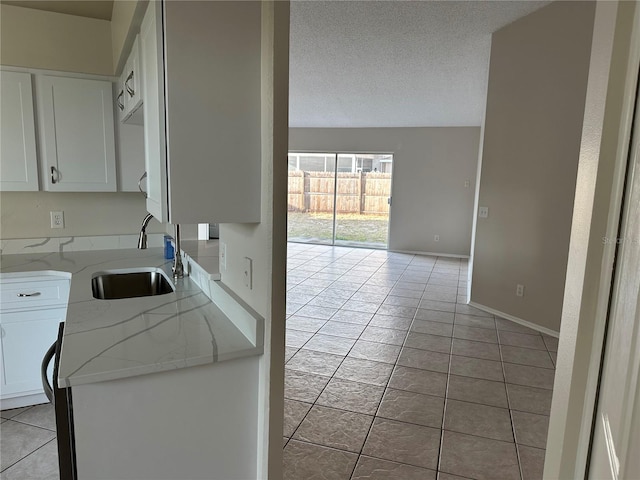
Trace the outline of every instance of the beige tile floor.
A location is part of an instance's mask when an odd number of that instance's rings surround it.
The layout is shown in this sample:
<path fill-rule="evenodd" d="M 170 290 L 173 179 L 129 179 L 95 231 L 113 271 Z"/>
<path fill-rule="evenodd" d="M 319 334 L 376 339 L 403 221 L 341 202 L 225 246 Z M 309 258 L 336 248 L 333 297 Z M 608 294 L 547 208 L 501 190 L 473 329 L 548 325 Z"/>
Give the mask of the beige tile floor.
<path fill-rule="evenodd" d="M 465 305 L 467 263 L 457 259 L 408 255 L 375 250 L 293 244 L 288 247 L 287 346 L 284 442 L 285 480 L 416 479 L 541 479 L 557 340 Z M 3 480 L 58 479 L 54 416 L 51 404 L 0 412 L 0 476 Z"/>
<path fill-rule="evenodd" d="M 0 479 L 5 480 L 58 480 L 57 448 L 55 426 L 55 416 L 52 405 L 47 404 L 8 410 L 0 412 Z"/>
<path fill-rule="evenodd" d="M 413 479 L 541 479 L 558 340 L 466 305 L 467 261 L 458 259 L 400 254 L 383 251 L 289 243 L 288 254 L 287 323 L 285 385 L 284 467 L 286 480 Z"/>

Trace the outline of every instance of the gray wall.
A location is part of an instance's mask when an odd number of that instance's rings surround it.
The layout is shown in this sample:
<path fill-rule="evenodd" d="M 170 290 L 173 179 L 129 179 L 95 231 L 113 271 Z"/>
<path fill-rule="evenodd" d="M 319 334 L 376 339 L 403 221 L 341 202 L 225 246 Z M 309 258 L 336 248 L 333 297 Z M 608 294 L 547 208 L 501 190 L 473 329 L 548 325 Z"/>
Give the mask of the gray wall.
<path fill-rule="evenodd" d="M 588 74 L 595 3 L 581 2 L 555 2 L 493 33 L 478 205 L 489 207 L 489 218 L 477 220 L 472 267 L 471 301 L 533 323 L 554 331 L 559 331 L 574 197 Z M 516 284 L 526 285 L 524 297 L 516 297 Z"/>
<path fill-rule="evenodd" d="M 438 128 L 291 128 L 289 136 L 289 151 L 347 152 L 382 152 L 394 154 L 392 193 L 393 199 L 390 221 L 389 250 L 423 252 L 468 256 L 470 251 L 474 196 L 480 134 L 480 127 L 442 127 Z M 434 242 L 434 235 L 440 235 L 440 242 Z M 466 180 L 470 186 L 465 187 Z"/>
<path fill-rule="evenodd" d="M 0 238 L 5 239 L 53 237 L 113 235 L 138 233 L 146 211 L 144 199 L 140 193 L 74 193 L 52 192 L 1 192 L 0 197 Z M 63 211 L 65 224 L 63 229 L 50 229 L 50 211 Z M 165 227 L 154 220 L 149 225 L 148 232 L 163 232 Z"/>

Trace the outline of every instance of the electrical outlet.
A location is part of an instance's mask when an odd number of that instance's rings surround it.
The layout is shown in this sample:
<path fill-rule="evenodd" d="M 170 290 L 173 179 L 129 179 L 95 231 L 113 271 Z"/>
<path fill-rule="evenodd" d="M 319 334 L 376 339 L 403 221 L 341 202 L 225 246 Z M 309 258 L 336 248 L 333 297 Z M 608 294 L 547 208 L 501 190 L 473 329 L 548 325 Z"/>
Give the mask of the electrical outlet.
<path fill-rule="evenodd" d="M 518 284 L 516 290 L 516 296 L 521 297 L 525 296 L 524 295 L 524 285 Z"/>
<path fill-rule="evenodd" d="M 435 242 L 439 242 L 440 238 L 440 236 L 438 235 L 434 235 L 434 240 Z"/>
<path fill-rule="evenodd" d="M 51 211 L 50 213 L 51 227 L 53 229 L 60 229 L 64 228 L 64 212 L 62 211 Z"/>
<path fill-rule="evenodd" d="M 226 262 L 227 256 L 226 247 L 226 243 L 222 242 L 220 242 L 219 247 L 219 267 L 226 270 Z"/>
<path fill-rule="evenodd" d="M 488 218 L 489 215 L 489 211 L 488 207 L 479 207 L 479 218 Z"/>
<path fill-rule="evenodd" d="M 244 283 L 247 288 L 251 290 L 252 288 L 252 259 L 248 257 L 244 257 L 244 268 L 243 272 L 244 278 Z"/>
<path fill-rule="evenodd" d="M 467 179 L 464 183 L 464 187 L 467 188 L 471 187 L 470 186 L 470 181 L 468 180 Z"/>

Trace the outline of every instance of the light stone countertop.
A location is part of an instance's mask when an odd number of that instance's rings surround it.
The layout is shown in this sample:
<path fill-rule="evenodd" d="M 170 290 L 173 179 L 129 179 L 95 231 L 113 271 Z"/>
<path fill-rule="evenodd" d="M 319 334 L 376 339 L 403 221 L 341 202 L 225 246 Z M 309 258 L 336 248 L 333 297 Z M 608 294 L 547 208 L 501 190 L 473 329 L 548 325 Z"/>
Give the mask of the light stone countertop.
<path fill-rule="evenodd" d="M 237 298 L 213 281 L 200 288 L 194 279 L 187 277 L 174 281 L 171 272 L 172 261 L 163 259 L 163 248 L 150 248 L 146 250 L 130 249 L 2 255 L 0 269 L 1 273 L 18 272 L 56 271 L 72 273 L 71 284 L 58 381 L 59 387 L 65 387 L 111 380 L 188 367 L 261 354 L 263 350 L 263 320 L 254 312 L 239 303 Z M 163 295 L 114 300 L 93 299 L 91 280 L 95 272 L 149 267 L 161 268 L 175 287 L 175 292 Z M 197 259 L 194 255 L 187 259 L 192 265 Z"/>
<path fill-rule="evenodd" d="M 200 267 L 209 274 L 209 278 L 212 280 L 220 280 L 219 265 L 219 240 L 183 240 L 181 243 L 181 247 L 187 256 L 197 262 Z"/>

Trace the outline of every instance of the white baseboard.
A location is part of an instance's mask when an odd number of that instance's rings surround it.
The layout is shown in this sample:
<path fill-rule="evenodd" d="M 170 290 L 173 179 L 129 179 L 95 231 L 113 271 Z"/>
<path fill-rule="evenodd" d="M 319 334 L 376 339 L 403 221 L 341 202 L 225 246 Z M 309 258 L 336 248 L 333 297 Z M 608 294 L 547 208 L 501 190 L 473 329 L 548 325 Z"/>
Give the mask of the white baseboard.
<path fill-rule="evenodd" d="M 402 253 L 430 256 L 455 258 L 469 259 L 469 255 L 450 254 L 444 253 L 417 251 L 404 250 L 388 249 L 389 252 Z"/>
<path fill-rule="evenodd" d="M 6 410 L 47 403 L 49 403 L 48 399 L 43 392 L 37 394 L 33 394 L 22 396 L 18 396 L 10 398 L 5 398 L 0 401 L 0 410 Z"/>
<path fill-rule="evenodd" d="M 532 329 L 556 338 L 560 337 L 559 336 L 559 332 L 554 331 L 550 329 L 525 320 L 489 307 L 479 304 L 475 302 L 469 301 L 468 305 L 491 314 L 495 316 L 503 318 L 514 322 L 521 325 Z"/>

